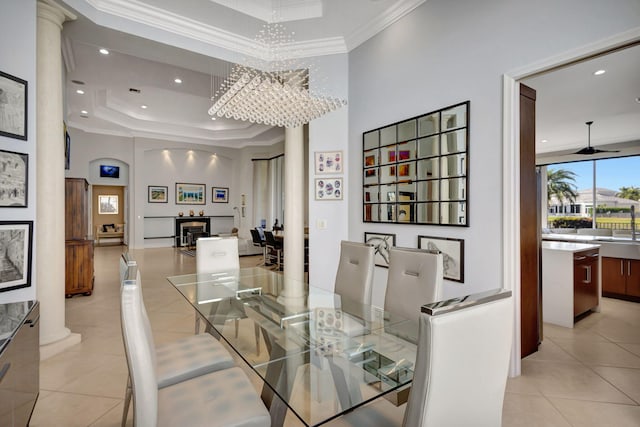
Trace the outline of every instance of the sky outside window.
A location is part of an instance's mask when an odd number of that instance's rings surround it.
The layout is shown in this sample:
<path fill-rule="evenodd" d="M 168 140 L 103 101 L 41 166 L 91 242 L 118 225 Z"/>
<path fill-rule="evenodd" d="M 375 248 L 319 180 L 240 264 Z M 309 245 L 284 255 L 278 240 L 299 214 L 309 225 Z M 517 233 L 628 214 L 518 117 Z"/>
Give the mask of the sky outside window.
<path fill-rule="evenodd" d="M 620 187 L 640 187 L 640 156 L 596 160 L 597 188 L 603 188 L 619 191 Z M 575 172 L 575 183 L 578 191 L 592 188 L 593 179 L 592 175 L 593 169 L 593 160 L 576 162 L 551 164 L 547 167 L 554 170 L 563 169 Z"/>

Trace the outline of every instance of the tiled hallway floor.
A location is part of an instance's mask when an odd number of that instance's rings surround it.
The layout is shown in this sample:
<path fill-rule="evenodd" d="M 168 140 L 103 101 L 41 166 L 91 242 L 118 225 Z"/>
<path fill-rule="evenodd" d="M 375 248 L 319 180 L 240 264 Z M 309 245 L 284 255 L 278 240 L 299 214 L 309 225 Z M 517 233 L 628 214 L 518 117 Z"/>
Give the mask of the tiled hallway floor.
<path fill-rule="evenodd" d="M 577 323 L 575 330 L 544 324 L 545 339 L 540 351 L 523 361 L 523 376 L 508 380 L 503 419 L 503 426 L 634 426 L 640 426 L 640 304 L 604 298 L 601 313 L 594 313 Z M 92 297 L 79 296 L 66 300 L 66 322 L 71 331 L 82 334 L 82 343 L 42 362 L 40 366 L 40 394 L 31 422 L 31 427 L 119 426 L 127 372 L 120 327 L 119 308 L 118 259 L 125 246 L 95 248 L 95 288 Z M 195 258 L 184 255 L 172 248 L 131 251 L 142 272 L 145 301 L 157 343 L 193 334 L 194 311 L 166 280 L 167 276 L 195 272 Z M 241 257 L 241 266 L 254 266 L 260 262 L 261 256 Z M 295 421 L 288 417 L 287 423 Z"/>

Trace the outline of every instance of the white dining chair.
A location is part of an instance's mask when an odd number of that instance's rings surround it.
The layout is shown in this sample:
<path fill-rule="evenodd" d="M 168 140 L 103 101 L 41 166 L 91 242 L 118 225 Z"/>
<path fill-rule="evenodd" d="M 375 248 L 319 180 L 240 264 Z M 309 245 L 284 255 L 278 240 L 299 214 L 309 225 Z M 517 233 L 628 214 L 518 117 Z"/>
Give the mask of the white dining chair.
<path fill-rule="evenodd" d="M 336 274 L 334 292 L 345 298 L 367 305 L 371 305 L 372 292 L 375 262 L 374 258 L 375 254 L 375 248 L 371 245 L 364 243 L 346 241 L 342 241 L 340 248 L 340 255 L 338 268 Z"/>
<path fill-rule="evenodd" d="M 387 283 L 385 294 L 384 307 L 385 311 L 408 319 L 417 322 L 419 317 L 421 305 L 441 300 L 443 292 L 443 254 L 420 249 L 392 247 L 389 251 L 389 265 Z"/>
<path fill-rule="evenodd" d="M 230 272 L 238 271 L 240 267 L 237 236 L 231 237 L 215 237 L 201 238 L 196 241 L 196 269 L 198 280 L 203 280 L 207 274 L 223 273 L 232 274 L 237 274 Z M 213 310 L 218 310 L 225 311 L 224 318 L 228 319 L 230 318 L 234 319 L 235 333 L 236 339 L 239 334 L 239 322 L 246 315 L 242 311 L 230 306 L 221 307 L 221 304 L 227 304 L 231 301 L 227 300 L 219 303 L 214 304 Z M 256 354 L 260 355 L 260 331 L 258 327 L 254 325 L 254 332 L 256 344 Z M 195 330 L 197 335 L 200 329 L 201 314 L 196 313 Z M 210 313 L 214 318 L 217 313 Z"/>
<path fill-rule="evenodd" d="M 156 375 L 157 385 L 162 388 L 205 374 L 234 366 L 233 358 L 221 343 L 208 334 L 200 334 L 183 338 L 170 342 L 155 346 L 151 327 L 146 310 L 141 290 L 141 277 L 135 261 L 127 254 L 123 254 L 120 263 L 120 270 L 123 284 L 131 267 L 136 273 L 136 287 L 138 285 L 142 326 L 146 341 L 151 345 L 154 350 L 151 354 Z M 125 395 L 122 419 L 122 426 L 125 426 L 132 395 L 131 378 L 129 375 Z"/>
<path fill-rule="evenodd" d="M 499 427 L 502 423 L 502 414 L 512 342 L 513 324 L 513 299 L 510 291 L 498 289 L 490 291 L 426 305 L 419 317 L 419 335 L 415 369 L 406 408 L 393 406 L 389 401 L 381 400 L 357 409 L 327 425 L 333 427 L 374 425 L 382 427 L 453 427 L 464 426 Z"/>
<path fill-rule="evenodd" d="M 152 339 L 148 334 L 140 285 L 140 277 L 135 266 L 130 266 L 121 287 L 121 323 L 134 400 L 134 425 L 138 427 L 174 426 L 255 427 L 270 426 L 270 415 L 250 382 L 241 369 L 233 367 L 212 372 L 160 388 L 156 366 L 156 354 Z"/>

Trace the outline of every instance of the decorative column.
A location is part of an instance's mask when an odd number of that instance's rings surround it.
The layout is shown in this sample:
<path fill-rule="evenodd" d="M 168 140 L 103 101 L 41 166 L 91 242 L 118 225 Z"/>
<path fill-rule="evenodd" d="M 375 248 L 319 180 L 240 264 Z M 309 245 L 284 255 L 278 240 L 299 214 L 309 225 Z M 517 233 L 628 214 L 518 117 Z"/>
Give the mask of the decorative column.
<path fill-rule="evenodd" d="M 284 188 L 285 197 L 284 212 L 285 218 L 283 222 L 285 226 L 284 235 L 284 266 L 285 288 L 283 295 L 287 298 L 298 298 L 304 296 L 304 188 L 304 146 L 303 125 L 293 128 L 285 128 L 285 159 Z"/>
<path fill-rule="evenodd" d="M 76 19 L 75 15 L 50 0 L 39 0 L 37 4 L 37 86 L 36 97 L 37 106 L 36 187 L 36 273 L 37 297 L 40 302 L 40 331 L 41 359 L 46 359 L 80 342 L 80 335 L 71 333 L 65 326 L 65 193 L 62 75 L 61 34 L 63 21 Z"/>

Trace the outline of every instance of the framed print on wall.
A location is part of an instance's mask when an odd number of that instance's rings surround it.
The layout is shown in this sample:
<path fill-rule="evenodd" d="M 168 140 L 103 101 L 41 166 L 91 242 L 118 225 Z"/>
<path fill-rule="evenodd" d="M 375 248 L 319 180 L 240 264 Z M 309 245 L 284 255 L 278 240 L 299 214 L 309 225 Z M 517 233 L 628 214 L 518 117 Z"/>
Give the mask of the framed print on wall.
<path fill-rule="evenodd" d="M 176 183 L 175 203 L 185 205 L 205 205 L 205 184 L 181 183 Z"/>
<path fill-rule="evenodd" d="M 212 202 L 215 203 L 228 203 L 229 201 L 228 197 L 229 195 L 229 189 L 224 187 L 212 187 Z"/>
<path fill-rule="evenodd" d="M 315 179 L 315 200 L 343 200 L 343 178 L 333 177 L 335 178 L 327 178 Z"/>
<path fill-rule="evenodd" d="M 389 264 L 389 252 L 390 248 L 396 245 L 396 234 L 376 233 L 364 232 L 364 242 L 373 245 L 375 249 L 375 265 L 381 267 L 388 268 Z"/>
<path fill-rule="evenodd" d="M 0 292 L 31 286 L 32 235 L 33 221 L 0 221 L 0 253 L 4 254 L 5 262 L 0 263 Z"/>
<path fill-rule="evenodd" d="M 119 213 L 118 204 L 119 200 L 117 195 L 98 195 L 98 213 L 102 215 L 103 214 L 112 214 L 116 215 Z"/>
<path fill-rule="evenodd" d="M 27 140 L 27 92 L 28 82 L 0 71 L 0 135 L 23 140 Z"/>
<path fill-rule="evenodd" d="M 0 169 L 0 207 L 27 207 L 28 171 L 28 154 L 0 150 L 0 165 L 3 165 Z"/>
<path fill-rule="evenodd" d="M 443 255 L 444 278 L 448 280 L 464 283 L 464 239 L 459 239 L 438 237 L 426 236 L 418 236 L 418 248 L 430 250 L 439 250 Z"/>
<path fill-rule="evenodd" d="M 168 203 L 168 186 L 148 186 L 148 203 Z"/>
<path fill-rule="evenodd" d="M 315 152 L 315 174 L 322 174 L 343 173 L 343 158 L 342 151 L 335 151 L 331 152 Z"/>

